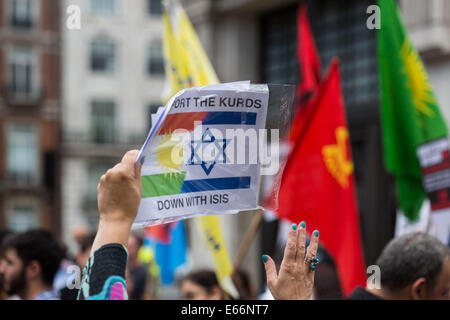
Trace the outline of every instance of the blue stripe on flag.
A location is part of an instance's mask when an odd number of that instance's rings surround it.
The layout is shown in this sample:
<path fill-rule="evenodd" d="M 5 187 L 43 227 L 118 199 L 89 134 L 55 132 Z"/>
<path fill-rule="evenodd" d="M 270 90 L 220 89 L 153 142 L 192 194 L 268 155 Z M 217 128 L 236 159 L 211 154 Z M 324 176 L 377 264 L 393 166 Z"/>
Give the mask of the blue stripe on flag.
<path fill-rule="evenodd" d="M 256 123 L 257 113 L 249 112 L 209 112 L 202 122 L 203 125 L 255 125 Z"/>
<path fill-rule="evenodd" d="M 247 176 L 248 177 L 240 177 L 218 178 L 207 179 L 191 180 L 184 180 L 180 193 L 187 193 L 205 191 L 221 190 L 240 189 L 249 189 L 250 187 L 251 177 Z"/>
<path fill-rule="evenodd" d="M 158 241 L 154 239 L 151 239 L 151 243 L 156 253 L 155 257 L 156 261 L 160 268 L 162 284 L 165 285 L 171 285 L 175 279 L 175 272 L 177 268 L 185 264 L 187 260 L 187 244 L 184 223 L 181 221 L 175 222 L 176 226 L 170 231 L 171 235 L 171 242 L 167 244 Z"/>

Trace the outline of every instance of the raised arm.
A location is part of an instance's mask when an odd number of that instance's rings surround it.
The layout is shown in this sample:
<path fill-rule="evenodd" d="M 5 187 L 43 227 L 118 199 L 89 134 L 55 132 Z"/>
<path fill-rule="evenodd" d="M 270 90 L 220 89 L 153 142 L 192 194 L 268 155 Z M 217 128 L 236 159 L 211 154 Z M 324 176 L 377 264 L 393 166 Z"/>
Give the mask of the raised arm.
<path fill-rule="evenodd" d="M 108 170 L 101 178 L 97 188 L 99 216 L 99 227 L 93 245 L 90 258 L 84 270 L 80 293 L 77 299 L 104 300 L 116 300 L 127 299 L 125 276 L 125 271 L 128 253 L 126 247 L 132 224 L 137 214 L 142 193 L 142 188 L 140 175 L 141 165 L 134 166 L 134 162 L 138 153 L 137 149 L 126 153 L 119 164 Z"/>

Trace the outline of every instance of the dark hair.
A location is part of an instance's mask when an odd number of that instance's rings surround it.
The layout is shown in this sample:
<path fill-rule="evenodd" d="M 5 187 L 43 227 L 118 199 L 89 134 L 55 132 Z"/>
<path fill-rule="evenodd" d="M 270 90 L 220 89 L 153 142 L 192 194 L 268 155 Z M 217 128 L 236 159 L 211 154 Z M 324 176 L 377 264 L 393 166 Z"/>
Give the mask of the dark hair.
<path fill-rule="evenodd" d="M 232 279 L 235 286 L 239 293 L 239 299 L 242 300 L 254 300 L 255 298 L 255 294 L 251 282 L 249 274 L 245 271 L 241 269 L 237 269 L 232 275 Z"/>
<path fill-rule="evenodd" d="M 80 241 L 79 245 L 81 253 L 82 252 L 86 252 L 84 251 L 89 250 L 92 246 L 95 239 L 96 235 L 95 233 L 90 233 L 82 238 Z"/>
<path fill-rule="evenodd" d="M 203 269 L 201 270 L 193 271 L 184 277 L 181 281 L 181 283 L 185 281 L 190 281 L 204 288 L 208 294 L 212 293 L 213 288 L 217 286 L 218 287 L 220 288 L 219 285 L 215 272 L 207 269 Z"/>
<path fill-rule="evenodd" d="M 0 229 L 0 257 L 1 259 L 4 253 L 3 250 L 3 243 L 12 233 L 10 230 L 6 229 Z M 0 279 L 0 292 L 4 290 L 4 287 L 3 289 L 4 284 L 1 278 Z"/>
<path fill-rule="evenodd" d="M 12 235 L 12 231 L 11 231 L 7 229 L 0 229 L 0 253 L 1 253 L 3 245 L 3 243 L 8 237 Z"/>
<path fill-rule="evenodd" d="M 59 244 L 50 232 L 42 230 L 30 230 L 25 232 L 19 233 L 7 238 L 3 246 L 5 250 L 10 249 L 15 249 L 20 259 L 21 259 L 25 268 L 31 261 L 35 260 L 40 264 L 42 272 L 42 279 L 47 285 L 52 285 L 53 279 L 59 268 L 63 253 L 62 254 L 62 249 Z"/>
<path fill-rule="evenodd" d="M 427 234 L 418 232 L 414 232 L 401 236 L 390 241 L 381 254 L 377 261 L 379 267 L 381 272 L 381 284 L 389 289 L 394 291 L 402 289 L 416 280 L 422 277 L 426 279 L 428 288 L 433 289 L 436 279 L 440 272 L 446 258 L 450 257 L 450 249 L 435 238 Z"/>

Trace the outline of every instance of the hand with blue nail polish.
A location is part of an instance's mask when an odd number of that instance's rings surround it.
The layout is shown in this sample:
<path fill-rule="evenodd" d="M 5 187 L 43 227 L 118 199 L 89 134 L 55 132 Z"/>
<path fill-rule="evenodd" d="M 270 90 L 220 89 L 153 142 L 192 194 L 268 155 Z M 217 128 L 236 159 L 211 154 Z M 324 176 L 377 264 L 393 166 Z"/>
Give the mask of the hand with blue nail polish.
<path fill-rule="evenodd" d="M 313 294 L 314 278 L 316 267 L 312 268 L 310 263 L 305 259 L 314 259 L 317 253 L 319 234 L 317 230 L 311 237 L 310 245 L 306 251 L 306 223 L 302 221 L 299 225 L 293 224 L 289 232 L 288 238 L 283 258 L 278 275 L 274 261 L 267 255 L 262 256 L 265 267 L 268 287 L 275 299 L 280 300 L 310 300 Z"/>

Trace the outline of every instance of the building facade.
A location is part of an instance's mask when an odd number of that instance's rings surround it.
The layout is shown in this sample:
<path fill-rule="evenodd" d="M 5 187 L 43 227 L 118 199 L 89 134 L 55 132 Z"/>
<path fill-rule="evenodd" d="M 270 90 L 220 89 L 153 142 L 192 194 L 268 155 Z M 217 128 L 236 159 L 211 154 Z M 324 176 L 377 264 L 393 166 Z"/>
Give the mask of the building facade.
<path fill-rule="evenodd" d="M 395 229 L 396 201 L 393 179 L 385 170 L 383 165 L 381 131 L 379 115 L 380 107 L 376 55 L 376 31 L 367 29 L 367 8 L 377 2 L 366 0 L 340 1 L 324 0 L 318 1 L 274 0 L 184 0 L 183 3 L 222 82 L 250 79 L 252 82 L 297 84 L 299 80 L 299 67 L 296 56 L 297 36 L 296 14 L 299 2 L 306 2 L 311 25 L 320 56 L 324 73 L 331 58 L 336 55 L 340 60 L 342 81 L 347 117 L 349 123 L 357 189 L 364 254 L 367 265 L 374 264 L 381 250 L 392 237 Z M 450 95 L 447 84 L 450 79 L 450 64 L 449 53 L 450 3 L 445 0 L 403 0 L 398 1 L 411 39 L 424 60 L 428 74 L 444 116 L 450 124 Z M 276 237 L 278 222 L 265 222 L 253 244 L 255 251 L 250 249 L 243 266 L 259 289 L 263 283 L 263 271 L 259 253 L 276 254 Z M 241 214 L 237 216 L 223 217 L 227 241 L 232 257 L 236 254 L 244 233 L 250 224 L 251 217 Z M 201 249 L 194 249 L 195 254 L 200 256 Z M 204 261 L 199 264 L 209 263 Z"/>
<path fill-rule="evenodd" d="M 61 75 L 60 71 L 61 53 L 60 20 L 59 1 L 49 0 L 0 0 L 0 226 L 19 231 L 35 227 L 43 227 L 60 236 L 60 163 L 61 127 L 60 123 L 61 111 Z"/>
<path fill-rule="evenodd" d="M 72 5 L 78 6 L 81 14 L 81 29 L 63 28 L 63 162 L 62 203 L 64 239 L 73 253 L 75 249 L 71 233 L 78 225 L 85 225 L 93 232 L 96 228 L 98 219 L 96 186 L 102 174 L 120 160 L 125 151 L 135 148 L 139 149 L 145 140 L 150 124 L 150 112 L 160 106 L 164 80 L 164 68 L 162 50 L 161 2 L 153 0 L 66 0 L 62 9 L 64 15 L 63 20 L 68 19 L 67 9 Z"/>

